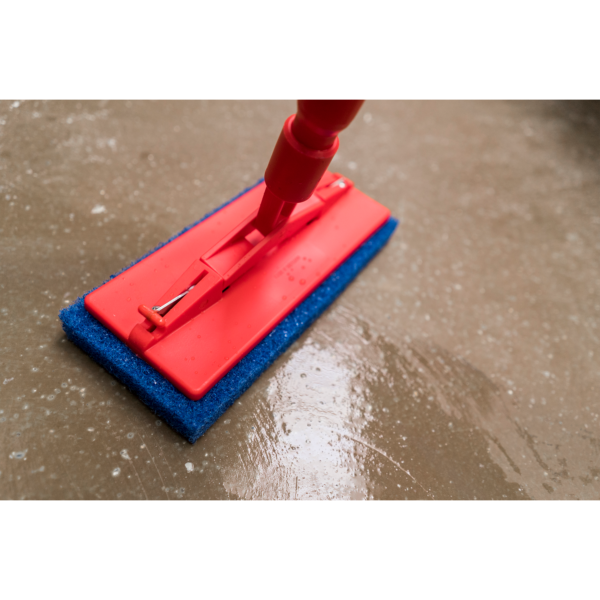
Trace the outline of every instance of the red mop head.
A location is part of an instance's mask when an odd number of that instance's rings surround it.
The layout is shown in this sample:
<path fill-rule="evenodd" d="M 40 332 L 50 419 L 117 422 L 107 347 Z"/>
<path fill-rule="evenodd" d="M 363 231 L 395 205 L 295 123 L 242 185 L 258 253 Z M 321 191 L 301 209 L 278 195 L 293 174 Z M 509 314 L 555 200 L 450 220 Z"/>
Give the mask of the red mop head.
<path fill-rule="evenodd" d="M 257 186 L 211 217 L 87 296 L 85 300 L 86 309 L 118 337 L 191 399 L 198 400 L 363 243 L 390 218 L 390 211 L 356 189 L 351 181 L 336 174 L 326 173 L 313 197 L 298 207 L 288 220 L 279 224 L 269 236 L 263 236 L 251 225 L 265 190 L 265 184 Z"/>

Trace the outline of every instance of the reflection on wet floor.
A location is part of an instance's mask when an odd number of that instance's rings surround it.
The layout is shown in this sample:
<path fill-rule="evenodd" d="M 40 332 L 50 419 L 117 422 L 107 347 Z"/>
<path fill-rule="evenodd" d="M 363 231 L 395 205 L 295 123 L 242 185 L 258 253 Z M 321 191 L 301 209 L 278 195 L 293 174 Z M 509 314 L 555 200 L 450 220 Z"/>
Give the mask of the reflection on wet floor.
<path fill-rule="evenodd" d="M 484 429 L 486 421 L 506 419 L 501 391 L 476 368 L 441 349 L 414 340 L 398 347 L 381 335 L 374 334 L 368 324 L 345 309 L 339 308 L 327 317 L 331 325 L 311 334 L 270 379 L 266 395 L 255 412 L 256 428 L 245 442 L 238 463 L 225 472 L 224 481 L 227 490 L 243 498 L 323 499 L 410 498 L 512 498 L 528 497 L 518 483 L 510 480 L 488 452 L 489 440 L 504 452 L 500 441 Z M 509 456 L 502 456 L 518 474 L 519 468 Z M 335 341 L 327 332 L 336 332 Z"/>

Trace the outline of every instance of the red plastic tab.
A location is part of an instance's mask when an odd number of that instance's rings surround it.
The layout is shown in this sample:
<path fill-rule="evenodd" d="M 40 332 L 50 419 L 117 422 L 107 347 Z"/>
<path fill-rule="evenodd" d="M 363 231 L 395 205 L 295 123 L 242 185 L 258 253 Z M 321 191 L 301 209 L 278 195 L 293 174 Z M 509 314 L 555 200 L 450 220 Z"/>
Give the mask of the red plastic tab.
<path fill-rule="evenodd" d="M 253 224 L 266 186 L 261 184 L 87 296 L 84 302 L 87 310 L 191 399 L 198 400 L 390 217 L 389 210 L 354 188 L 351 181 L 327 171 L 310 199 L 298 205 L 289 218 L 264 237 Z"/>

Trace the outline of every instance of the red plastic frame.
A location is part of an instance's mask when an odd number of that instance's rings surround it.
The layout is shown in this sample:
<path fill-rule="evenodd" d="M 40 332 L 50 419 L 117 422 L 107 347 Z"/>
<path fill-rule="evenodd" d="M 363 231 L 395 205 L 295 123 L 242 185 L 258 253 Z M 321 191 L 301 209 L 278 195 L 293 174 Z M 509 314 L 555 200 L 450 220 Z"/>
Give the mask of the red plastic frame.
<path fill-rule="evenodd" d="M 277 226 L 268 236 L 262 236 L 252 225 L 265 190 L 265 183 L 254 188 L 210 217 L 87 296 L 84 304 L 88 311 L 192 400 L 198 400 L 390 217 L 390 211 L 356 189 L 350 180 L 327 172 L 310 199 L 296 207 L 287 222 Z M 192 289 L 169 310 L 162 313 L 152 310 L 189 289 L 193 285 Z"/>

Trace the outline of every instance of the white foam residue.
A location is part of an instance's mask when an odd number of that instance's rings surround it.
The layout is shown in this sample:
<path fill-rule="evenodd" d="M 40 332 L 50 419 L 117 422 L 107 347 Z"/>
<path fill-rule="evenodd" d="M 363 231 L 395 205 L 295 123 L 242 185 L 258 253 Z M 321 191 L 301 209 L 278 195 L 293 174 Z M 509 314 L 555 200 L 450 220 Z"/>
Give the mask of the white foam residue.
<path fill-rule="evenodd" d="M 94 206 L 91 211 L 92 214 L 101 214 L 107 212 L 106 206 L 98 204 Z"/>
<path fill-rule="evenodd" d="M 117 143 L 115 138 L 98 138 L 96 141 L 96 147 L 99 149 L 103 149 L 107 147 L 111 149 L 114 153 L 117 148 Z"/>

